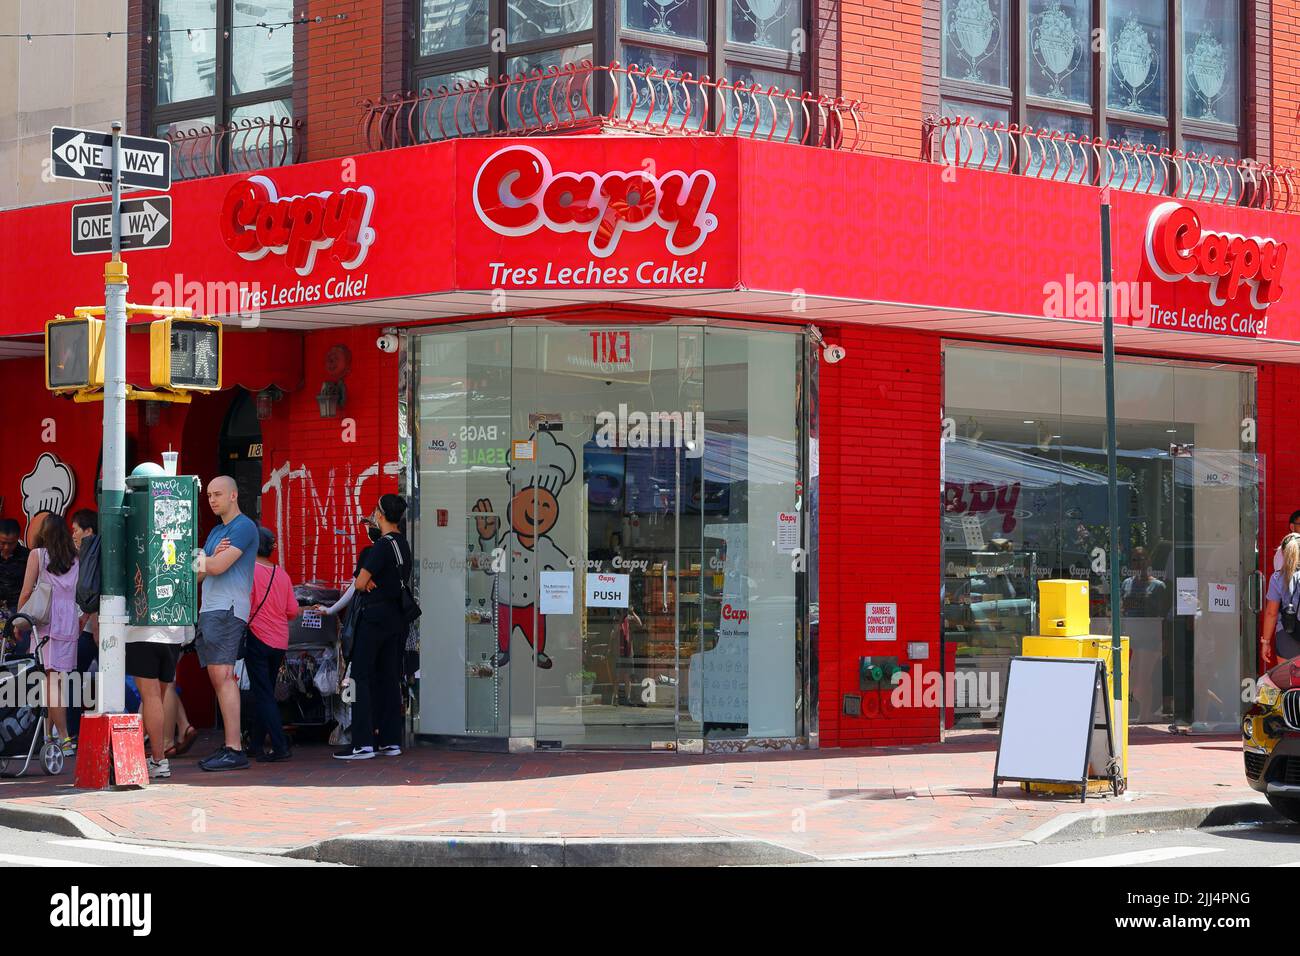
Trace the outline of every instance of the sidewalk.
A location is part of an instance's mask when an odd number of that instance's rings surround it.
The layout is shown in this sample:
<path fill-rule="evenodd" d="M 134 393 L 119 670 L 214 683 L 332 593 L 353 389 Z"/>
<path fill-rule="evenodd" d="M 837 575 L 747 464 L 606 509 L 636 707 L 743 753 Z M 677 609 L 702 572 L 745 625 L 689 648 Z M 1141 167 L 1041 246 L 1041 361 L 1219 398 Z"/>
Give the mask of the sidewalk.
<path fill-rule="evenodd" d="M 1189 808 L 1232 805 L 1249 817 L 1261 813 L 1262 798 L 1246 785 L 1237 737 L 1191 738 L 1136 728 L 1131 742 L 1130 792 L 1121 798 L 1030 797 L 1011 784 L 990 795 L 997 736 L 977 733 L 941 745 L 809 752 L 720 755 L 543 753 L 513 755 L 451 752 L 421 746 L 398 757 L 351 763 L 332 760 L 330 747 L 303 745 L 286 764 L 255 764 L 247 771 L 207 774 L 195 762 L 215 747 L 215 738 L 204 737 L 186 757 L 173 762 L 173 778 L 140 791 L 78 792 L 71 787 L 72 771 L 51 779 L 36 769 L 20 780 L 0 780 L 0 824 L 45 828 L 17 821 L 16 810 L 74 811 L 74 819 L 115 838 L 261 850 L 309 847 L 339 837 L 402 838 L 369 842 L 368 860 L 411 857 L 410 837 L 435 838 L 452 847 L 537 841 L 540 846 L 600 842 L 715 845 L 726 863 L 741 845 L 756 851 L 755 859 L 831 859 L 919 852 L 1040 839 L 1055 827 L 1069 826 L 1060 836 L 1100 835 L 1118 812 L 1162 811 L 1141 826 L 1194 826 L 1205 814 Z"/>

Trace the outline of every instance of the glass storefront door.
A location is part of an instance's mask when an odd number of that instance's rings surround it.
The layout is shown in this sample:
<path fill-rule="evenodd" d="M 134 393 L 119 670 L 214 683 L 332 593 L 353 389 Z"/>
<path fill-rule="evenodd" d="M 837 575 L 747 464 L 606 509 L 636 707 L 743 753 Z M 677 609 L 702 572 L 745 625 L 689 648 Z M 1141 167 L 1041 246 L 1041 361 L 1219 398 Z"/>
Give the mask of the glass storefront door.
<path fill-rule="evenodd" d="M 1049 577 L 1086 579 L 1090 582 L 1092 634 L 1110 635 L 1109 571 L 1112 562 L 1107 501 L 1103 369 L 1097 356 L 949 345 L 945 351 L 943 640 L 952 699 L 945 717 L 949 726 L 996 726 L 1008 658 L 1019 653 L 1023 636 L 1037 633 L 1037 581 Z M 1238 726 L 1242 678 L 1254 675 L 1254 639 L 1258 601 L 1257 551 L 1261 469 L 1253 439 L 1254 378 L 1250 370 L 1125 359 L 1117 363 L 1116 387 L 1121 537 L 1113 559 L 1121 579 L 1122 631 L 1130 637 L 1130 712 L 1132 722 L 1178 726 L 1196 732 L 1222 732 Z"/>
<path fill-rule="evenodd" d="M 419 519 L 415 539 L 421 575 L 421 733 L 510 742 L 523 747 L 695 748 L 711 741 L 796 740 L 805 733 L 800 661 L 808 659 L 805 597 L 798 551 L 808 530 L 799 497 L 805 465 L 800 401 L 805 360 L 802 334 L 663 323 L 597 327 L 549 323 L 452 329 L 419 335 L 415 344 Z"/>

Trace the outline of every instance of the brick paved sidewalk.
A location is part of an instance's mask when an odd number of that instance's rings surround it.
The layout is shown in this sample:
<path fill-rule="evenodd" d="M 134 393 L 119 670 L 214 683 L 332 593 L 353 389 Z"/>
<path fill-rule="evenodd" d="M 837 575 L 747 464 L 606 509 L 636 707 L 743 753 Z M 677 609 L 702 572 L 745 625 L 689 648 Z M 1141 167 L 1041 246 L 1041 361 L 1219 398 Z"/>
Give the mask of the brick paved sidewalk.
<path fill-rule="evenodd" d="M 443 836 L 490 835 L 507 838 L 753 838 L 823 858 L 994 843 L 1018 839 L 1062 814 L 1230 803 L 1260 799 L 1244 782 L 1240 743 L 1234 738 L 1188 738 L 1137 729 L 1131 742 L 1131 792 L 1122 798 L 1078 799 L 1030 797 L 1011 785 L 990 796 L 996 739 L 985 733 L 938 745 L 811 752 L 722 755 L 545 753 L 526 755 L 463 753 L 420 747 L 401 756 L 354 763 L 334 761 L 327 746 L 300 746 L 290 762 L 219 774 L 200 772 L 195 761 L 216 746 L 207 738 L 173 766 L 172 780 L 139 791 L 77 792 L 71 786 L 71 772 L 49 779 L 37 769 L 21 780 L 0 780 L 0 799 L 5 805 L 69 809 L 120 838 L 179 841 L 231 847 L 289 848 L 343 835 Z"/>

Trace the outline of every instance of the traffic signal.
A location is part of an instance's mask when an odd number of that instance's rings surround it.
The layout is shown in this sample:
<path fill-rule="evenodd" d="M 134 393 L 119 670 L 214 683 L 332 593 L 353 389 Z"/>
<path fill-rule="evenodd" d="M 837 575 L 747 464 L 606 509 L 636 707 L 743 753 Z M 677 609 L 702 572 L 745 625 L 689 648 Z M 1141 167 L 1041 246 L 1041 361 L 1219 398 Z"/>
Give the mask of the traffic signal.
<path fill-rule="evenodd" d="M 185 391 L 216 391 L 221 388 L 222 326 L 221 321 L 205 318 L 166 318 L 152 321 L 150 329 L 151 367 L 151 382 L 154 387 Z"/>
<path fill-rule="evenodd" d="M 104 386 L 104 324 L 102 319 L 85 316 L 71 318 L 57 318 L 46 323 L 45 333 L 46 383 L 48 389 L 57 392 L 68 392 Z"/>

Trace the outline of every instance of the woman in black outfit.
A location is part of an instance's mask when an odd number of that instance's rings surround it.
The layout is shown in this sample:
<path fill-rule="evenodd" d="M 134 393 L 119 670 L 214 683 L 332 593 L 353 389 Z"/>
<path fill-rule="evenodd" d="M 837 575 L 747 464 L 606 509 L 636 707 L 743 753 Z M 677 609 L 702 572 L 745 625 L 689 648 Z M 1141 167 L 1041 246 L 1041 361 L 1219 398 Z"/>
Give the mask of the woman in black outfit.
<path fill-rule="evenodd" d="M 400 687 L 402 659 L 409 627 L 403 620 L 401 609 L 401 583 L 410 584 L 412 563 L 410 547 L 400 527 L 408 506 L 399 495 L 383 494 L 372 517 L 380 535 L 364 556 L 353 587 L 365 597 L 356 626 L 350 672 L 356 690 L 352 709 L 352 745 L 334 753 L 337 759 L 364 760 L 378 755 L 397 756 L 401 753 L 402 724 Z M 377 747 L 374 729 L 378 729 Z"/>

